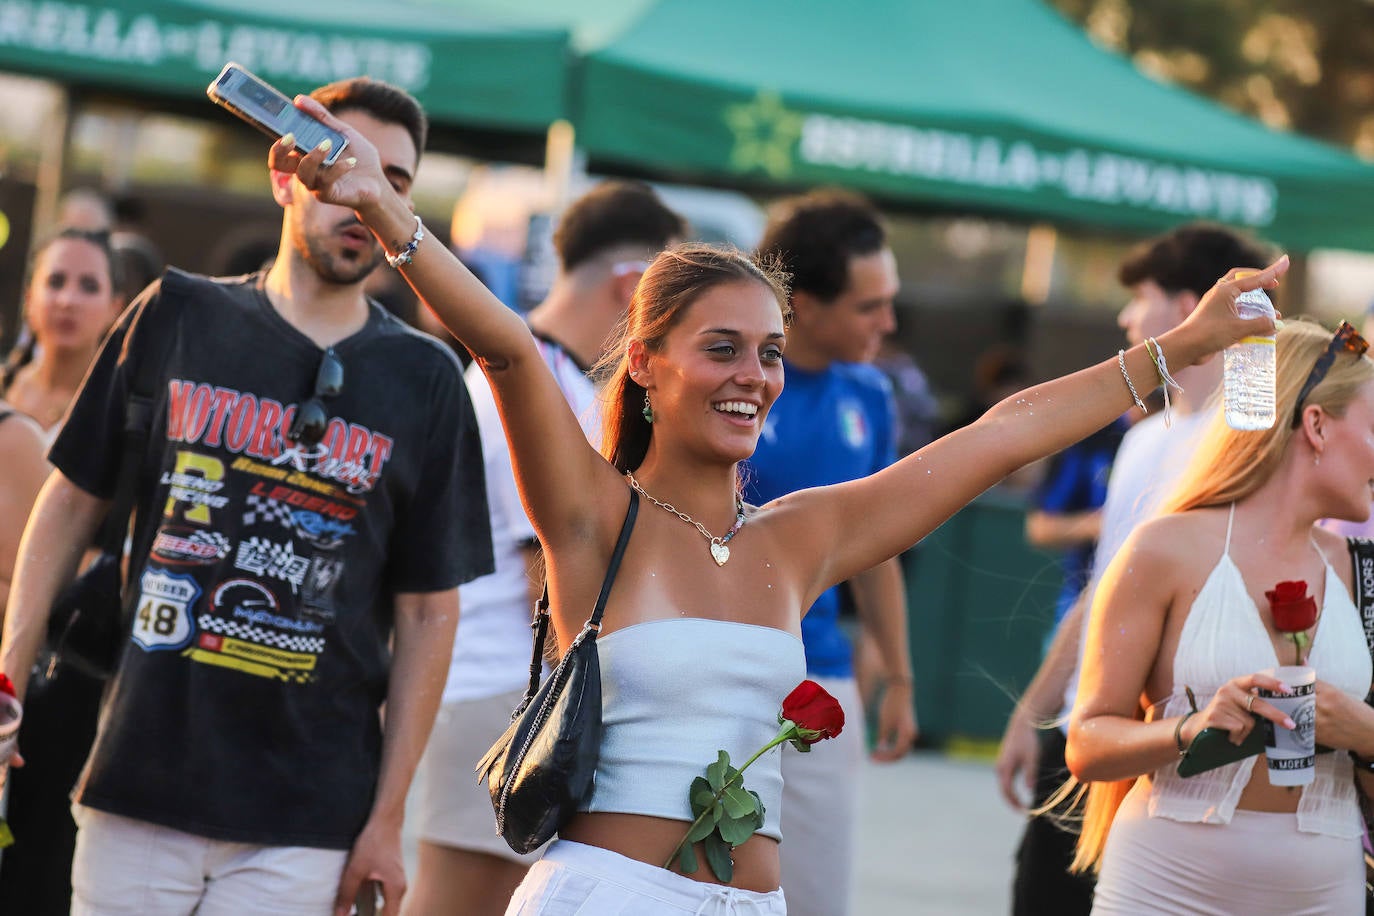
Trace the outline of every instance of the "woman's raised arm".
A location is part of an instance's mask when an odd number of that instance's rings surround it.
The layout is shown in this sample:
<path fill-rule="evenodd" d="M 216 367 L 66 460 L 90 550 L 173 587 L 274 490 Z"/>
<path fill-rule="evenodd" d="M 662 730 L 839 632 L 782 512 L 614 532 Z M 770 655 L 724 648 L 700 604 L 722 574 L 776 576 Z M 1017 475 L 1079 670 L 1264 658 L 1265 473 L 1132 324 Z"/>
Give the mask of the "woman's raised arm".
<path fill-rule="evenodd" d="M 602 486 L 623 486 L 616 471 L 593 449 L 543 360 L 523 319 L 502 303 L 437 239 L 427 237 L 416 244 L 411 260 L 400 268 L 404 278 L 451 332 L 472 354 L 490 380 L 510 446 L 523 500 L 542 539 L 547 543 L 582 525 L 589 513 L 596 511 Z M 269 157 L 270 168 L 293 173 L 322 202 L 351 208 L 389 253 L 401 252 L 413 238 L 419 224 L 407 199 L 395 190 L 384 171 L 377 152 L 366 137 L 311 98 L 299 96 L 296 106 L 348 137 L 347 157 L 330 166 L 323 165 L 325 150 L 303 151 L 279 141 L 272 146 Z"/>
<path fill-rule="evenodd" d="M 1135 393 L 1146 394 L 1159 385 L 1156 367 L 1142 344 L 1087 369 L 1027 389 L 997 404 L 975 423 L 947 435 L 880 472 L 852 482 L 798 493 L 778 501 L 794 516 L 799 548 L 807 551 L 817 571 L 816 593 L 914 545 L 975 497 L 1016 469 L 1060 450 L 1106 425 L 1133 405 Z M 1241 319 L 1236 315 L 1235 300 L 1241 291 L 1274 285 L 1289 265 L 1286 255 L 1265 270 L 1238 279 L 1233 271 L 1208 292 L 1188 319 L 1158 338 L 1169 365 L 1175 368 L 1197 364 L 1244 337 L 1273 333 L 1270 318 Z"/>

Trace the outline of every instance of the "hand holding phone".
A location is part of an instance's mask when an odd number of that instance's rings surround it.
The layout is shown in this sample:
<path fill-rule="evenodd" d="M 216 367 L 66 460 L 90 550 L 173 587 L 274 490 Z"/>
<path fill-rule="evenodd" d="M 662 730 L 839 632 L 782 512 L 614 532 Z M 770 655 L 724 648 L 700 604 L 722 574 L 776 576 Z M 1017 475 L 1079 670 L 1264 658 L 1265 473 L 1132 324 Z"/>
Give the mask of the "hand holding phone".
<path fill-rule="evenodd" d="M 279 138 L 289 133 L 294 135 L 297 147 L 304 151 L 314 150 L 327 138 L 332 144 L 324 163 L 332 166 L 347 145 L 347 140 L 342 134 L 299 110 L 290 98 L 236 63 L 229 62 L 207 88 L 209 98 L 273 138 Z"/>
<path fill-rule="evenodd" d="M 376 916 L 381 907 L 381 886 L 379 882 L 372 880 L 364 880 L 361 885 L 355 900 L 355 916 Z"/>
<path fill-rule="evenodd" d="M 1212 727 L 1204 728 L 1190 743 L 1179 764 L 1178 772 L 1181 777 L 1186 778 L 1262 753 L 1265 748 L 1267 735 L 1273 728 L 1273 722 L 1255 713 L 1250 713 L 1255 723 L 1239 746 L 1231 742 L 1229 730 Z"/>

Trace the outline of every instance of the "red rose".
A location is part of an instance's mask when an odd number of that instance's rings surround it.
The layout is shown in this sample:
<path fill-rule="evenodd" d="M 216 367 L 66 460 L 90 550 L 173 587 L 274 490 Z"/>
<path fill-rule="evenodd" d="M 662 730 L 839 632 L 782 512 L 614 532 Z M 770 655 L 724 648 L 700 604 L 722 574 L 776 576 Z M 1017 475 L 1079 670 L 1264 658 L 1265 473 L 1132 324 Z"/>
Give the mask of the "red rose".
<path fill-rule="evenodd" d="M 1318 614 L 1318 609 L 1313 597 L 1306 594 L 1307 586 L 1306 581 L 1280 581 L 1273 590 L 1266 591 L 1265 594 L 1270 603 L 1271 612 L 1275 628 L 1281 632 L 1290 633 L 1305 631 L 1315 624 Z"/>
<path fill-rule="evenodd" d="M 780 719 L 789 721 L 797 726 L 800 740 L 808 745 L 839 735 L 844 725 L 844 713 L 838 701 L 814 681 L 804 680 L 783 701 Z"/>

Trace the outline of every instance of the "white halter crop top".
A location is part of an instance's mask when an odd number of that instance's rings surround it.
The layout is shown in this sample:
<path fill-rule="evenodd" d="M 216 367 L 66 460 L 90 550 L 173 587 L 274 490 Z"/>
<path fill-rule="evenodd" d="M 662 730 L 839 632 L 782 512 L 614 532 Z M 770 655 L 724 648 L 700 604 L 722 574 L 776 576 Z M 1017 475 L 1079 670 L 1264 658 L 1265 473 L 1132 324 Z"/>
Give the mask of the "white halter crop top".
<path fill-rule="evenodd" d="M 1174 690 L 1163 711 L 1163 717 L 1180 716 L 1190 709 L 1183 685 L 1193 687 L 1200 709 L 1229 679 L 1279 665 L 1271 638 L 1229 552 L 1234 510 L 1232 505 L 1224 552 L 1194 601 L 1182 631 L 1173 664 Z M 1362 702 L 1371 687 L 1371 663 L 1360 615 L 1342 580 L 1322 555 L 1325 578 L 1319 624 L 1307 659 L 1319 678 Z M 1262 754 L 1185 779 L 1179 776 L 1174 762 L 1154 772 L 1148 814 L 1186 822 L 1229 823 L 1242 793 L 1259 764 L 1259 778 L 1265 778 Z M 1345 838 L 1360 837 L 1362 826 L 1351 760 L 1345 751 L 1317 754 L 1314 782 L 1304 788 L 1297 814 L 1299 831 Z"/>
<path fill-rule="evenodd" d="M 597 639 L 602 682 L 603 736 L 592 790 L 581 811 L 640 814 L 691 822 L 688 787 L 724 749 L 736 769 L 776 736 L 781 702 L 807 675 L 801 639 L 775 628 L 685 616 L 627 626 Z M 765 809 L 764 825 L 757 833 L 779 840 L 782 789 L 781 754 L 797 752 L 784 743 L 761 757 L 744 772 L 743 786 L 758 793 Z"/>

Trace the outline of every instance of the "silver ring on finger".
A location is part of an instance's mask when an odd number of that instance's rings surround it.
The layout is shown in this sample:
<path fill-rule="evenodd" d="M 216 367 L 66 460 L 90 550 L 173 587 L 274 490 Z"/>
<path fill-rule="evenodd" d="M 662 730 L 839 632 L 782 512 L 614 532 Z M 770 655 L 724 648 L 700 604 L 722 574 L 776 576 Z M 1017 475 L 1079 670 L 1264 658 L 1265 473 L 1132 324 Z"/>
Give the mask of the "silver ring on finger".
<path fill-rule="evenodd" d="M 1252 712 L 1252 708 L 1256 695 L 1252 693 L 1248 695 L 1247 700 L 1245 706 L 1247 713 Z"/>

